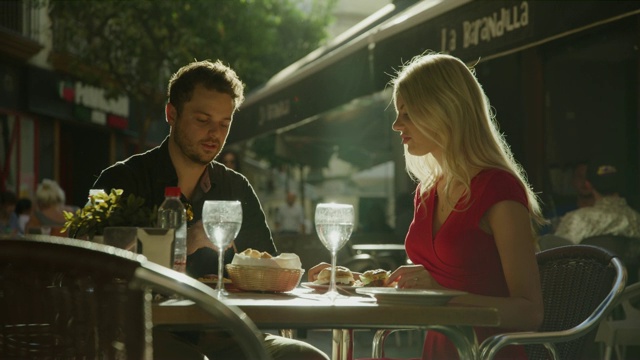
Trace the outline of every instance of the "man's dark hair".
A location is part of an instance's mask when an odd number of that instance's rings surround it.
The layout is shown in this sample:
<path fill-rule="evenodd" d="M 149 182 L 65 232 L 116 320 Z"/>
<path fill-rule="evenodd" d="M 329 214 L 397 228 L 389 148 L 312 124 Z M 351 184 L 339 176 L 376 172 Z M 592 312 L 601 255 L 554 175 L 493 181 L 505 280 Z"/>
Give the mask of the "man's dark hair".
<path fill-rule="evenodd" d="M 592 161 L 587 166 L 587 172 L 586 176 L 588 180 L 598 193 L 602 195 L 612 195 L 618 193 L 622 195 L 624 192 L 624 178 L 623 169 L 620 164 L 610 161 Z"/>
<path fill-rule="evenodd" d="M 184 104 L 190 100 L 196 85 L 201 85 L 209 90 L 213 90 L 230 95 L 234 102 L 234 108 L 237 109 L 244 100 L 244 85 L 233 69 L 225 65 L 219 60 L 212 62 L 208 60 L 196 61 L 182 67 L 175 73 L 170 78 L 167 92 L 168 100 L 176 109 L 179 114 L 182 111 Z"/>
<path fill-rule="evenodd" d="M 16 204 L 15 213 L 18 214 L 29 213 L 32 208 L 32 202 L 30 199 L 26 198 L 21 198 L 17 200 Z"/>

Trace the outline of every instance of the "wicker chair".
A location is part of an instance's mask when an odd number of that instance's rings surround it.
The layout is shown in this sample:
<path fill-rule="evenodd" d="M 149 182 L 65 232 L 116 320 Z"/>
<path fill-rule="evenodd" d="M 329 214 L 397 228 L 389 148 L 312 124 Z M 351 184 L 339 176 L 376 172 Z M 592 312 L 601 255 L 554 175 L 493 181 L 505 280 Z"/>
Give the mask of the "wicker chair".
<path fill-rule="evenodd" d="M 269 359 L 255 325 L 237 308 L 225 305 L 214 297 L 211 288 L 183 274 L 150 262 L 143 256 L 108 246 L 72 239 L 33 235 L 25 239 L 0 240 L 0 358 L 32 358 L 148 359 L 152 358 L 152 329 L 151 310 L 152 292 L 178 295 L 191 300 L 218 319 L 221 326 L 240 339 L 245 353 L 251 358 Z"/>
<path fill-rule="evenodd" d="M 479 353 L 483 359 L 492 359 L 500 349 L 506 346 L 532 344 L 526 348 L 530 360 L 537 359 L 546 359 L 550 356 L 554 359 L 580 359 L 586 344 L 593 342 L 598 323 L 611 309 L 625 287 L 626 271 L 623 264 L 614 254 L 597 247 L 581 245 L 568 245 L 536 253 L 541 278 L 545 313 L 543 324 L 538 332 L 526 332 L 495 335 L 486 339 L 480 346 Z M 372 358 L 384 358 L 384 341 L 387 335 L 395 330 L 378 330 L 374 338 L 372 349 Z"/>
<path fill-rule="evenodd" d="M 529 359 L 583 359 L 586 345 L 592 343 L 595 337 L 598 324 L 612 309 L 625 287 L 626 271 L 621 261 L 613 254 L 601 248 L 583 245 L 572 245 L 545 250 L 537 254 L 537 258 L 541 276 L 544 306 L 544 318 L 542 326 L 538 331 L 500 334 L 488 338 L 479 346 L 482 359 L 492 359 L 501 348 L 511 345 L 525 345 Z"/>

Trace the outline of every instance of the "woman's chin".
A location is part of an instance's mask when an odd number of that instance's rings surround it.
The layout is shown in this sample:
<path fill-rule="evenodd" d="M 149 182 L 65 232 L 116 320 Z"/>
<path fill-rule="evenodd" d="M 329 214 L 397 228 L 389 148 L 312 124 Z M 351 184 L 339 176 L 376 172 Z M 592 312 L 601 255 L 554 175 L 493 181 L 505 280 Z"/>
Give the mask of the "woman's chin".
<path fill-rule="evenodd" d="M 407 147 L 407 153 L 413 156 L 424 156 L 428 154 L 430 153 L 427 151 L 422 151 L 410 148 L 411 147 Z"/>

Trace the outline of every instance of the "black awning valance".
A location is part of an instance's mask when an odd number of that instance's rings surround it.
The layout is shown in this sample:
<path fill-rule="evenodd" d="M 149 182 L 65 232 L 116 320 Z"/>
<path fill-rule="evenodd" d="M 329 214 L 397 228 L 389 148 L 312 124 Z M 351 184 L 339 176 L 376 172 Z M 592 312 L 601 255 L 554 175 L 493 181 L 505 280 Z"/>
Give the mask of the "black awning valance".
<path fill-rule="evenodd" d="M 374 90 L 371 85 L 370 68 L 367 49 L 361 49 L 348 56 L 325 68 L 304 77 L 292 75 L 297 80 L 289 86 L 266 96 L 262 99 L 243 107 L 235 114 L 234 123 L 228 141 L 232 143 L 268 133 L 322 113 L 346 103 L 356 98 L 369 94 Z"/>
<path fill-rule="evenodd" d="M 396 70 L 405 62 L 427 50 L 446 52 L 472 63 L 537 46 L 543 43 L 631 15 L 640 14 L 640 2 L 626 1 L 586 1 L 582 2 L 514 0 L 479 1 L 465 0 L 423 0 L 409 6 L 333 49 L 315 52 L 302 62 L 284 70 L 258 90 L 248 95 L 246 102 L 236 114 L 233 127 L 228 139 L 229 143 L 244 141 L 258 136 L 293 131 L 289 138 L 305 139 L 307 145 L 316 138 L 316 145 L 342 143 L 339 153 L 344 153 L 349 141 L 338 142 L 327 138 L 351 129 L 344 121 L 351 121 L 360 132 L 364 130 L 355 113 L 346 112 L 341 123 L 325 120 L 327 113 L 338 111 L 347 104 L 382 93 Z M 322 127 L 337 126 L 334 130 Z M 372 106 L 364 101 L 361 106 Z M 381 110 L 373 106 L 372 111 Z M 383 132 L 378 139 L 387 134 Z"/>

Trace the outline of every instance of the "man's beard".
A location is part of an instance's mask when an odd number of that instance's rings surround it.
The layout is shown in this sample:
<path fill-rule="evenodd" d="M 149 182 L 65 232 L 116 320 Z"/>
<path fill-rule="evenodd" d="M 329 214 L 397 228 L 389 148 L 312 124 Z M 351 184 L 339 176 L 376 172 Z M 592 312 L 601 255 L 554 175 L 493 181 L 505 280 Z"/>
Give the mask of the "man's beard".
<path fill-rule="evenodd" d="M 218 151 L 214 154 L 210 156 L 207 156 L 199 153 L 197 149 L 198 145 L 192 142 L 185 136 L 183 131 L 181 130 L 180 126 L 174 126 L 174 134 L 175 138 L 174 140 L 177 146 L 186 157 L 190 160 L 200 165 L 207 165 L 213 161 L 219 154 L 222 147 L 217 140 L 215 141 L 218 146 Z"/>

